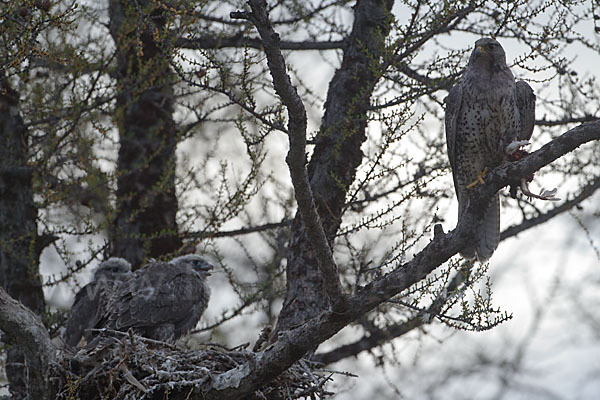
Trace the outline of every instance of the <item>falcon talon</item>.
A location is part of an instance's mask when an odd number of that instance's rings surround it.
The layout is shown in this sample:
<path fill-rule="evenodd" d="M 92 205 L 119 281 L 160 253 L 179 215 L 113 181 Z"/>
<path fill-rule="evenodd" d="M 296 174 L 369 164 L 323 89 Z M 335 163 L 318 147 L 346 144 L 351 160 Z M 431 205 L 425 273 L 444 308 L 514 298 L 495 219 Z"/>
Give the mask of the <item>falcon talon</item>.
<path fill-rule="evenodd" d="M 468 185 L 465 187 L 468 189 L 470 189 L 474 187 L 479 183 L 483 185 L 485 184 L 483 177 L 488 171 L 488 167 L 485 167 L 484 170 L 479 173 L 476 180 L 472 182 Z"/>
<path fill-rule="evenodd" d="M 549 190 L 543 190 L 540 194 L 540 198 L 544 200 L 551 201 L 557 201 L 561 200 L 560 198 L 556 197 L 555 196 L 557 192 L 557 188 L 554 188 L 554 189 L 547 191 Z"/>

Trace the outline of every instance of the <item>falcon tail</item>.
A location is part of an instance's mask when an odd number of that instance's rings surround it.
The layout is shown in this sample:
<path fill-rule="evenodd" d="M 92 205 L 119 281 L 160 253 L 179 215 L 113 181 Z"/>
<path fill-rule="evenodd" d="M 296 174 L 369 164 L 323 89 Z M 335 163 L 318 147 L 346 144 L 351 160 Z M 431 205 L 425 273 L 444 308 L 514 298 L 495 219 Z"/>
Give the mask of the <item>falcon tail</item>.
<path fill-rule="evenodd" d="M 480 261 L 484 261 L 490 258 L 497 247 L 500 239 L 500 215 L 499 196 L 497 193 L 490 203 L 483 219 L 477 229 L 476 236 L 475 235 L 477 259 Z"/>

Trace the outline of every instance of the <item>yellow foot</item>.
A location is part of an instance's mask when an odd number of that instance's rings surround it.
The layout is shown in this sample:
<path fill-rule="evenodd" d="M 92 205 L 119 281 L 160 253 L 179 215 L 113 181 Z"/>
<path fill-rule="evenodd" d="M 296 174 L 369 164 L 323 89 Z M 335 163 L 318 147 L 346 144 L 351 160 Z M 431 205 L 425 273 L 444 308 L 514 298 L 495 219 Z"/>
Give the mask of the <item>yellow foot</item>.
<path fill-rule="evenodd" d="M 488 167 L 485 167 L 484 170 L 479 173 L 476 180 L 466 186 L 467 189 L 470 189 L 474 187 L 479 183 L 483 185 L 485 182 L 483 178 L 483 177 L 488 171 Z"/>

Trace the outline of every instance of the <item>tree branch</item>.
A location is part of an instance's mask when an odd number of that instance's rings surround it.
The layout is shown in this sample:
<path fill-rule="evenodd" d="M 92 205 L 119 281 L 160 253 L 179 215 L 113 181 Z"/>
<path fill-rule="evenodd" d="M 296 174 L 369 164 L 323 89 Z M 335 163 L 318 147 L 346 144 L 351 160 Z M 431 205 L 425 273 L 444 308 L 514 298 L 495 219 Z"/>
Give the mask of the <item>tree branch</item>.
<path fill-rule="evenodd" d="M 423 279 L 431 272 L 457 253 L 472 239 L 475 226 L 482 217 L 492 196 L 501 188 L 540 169 L 560 157 L 572 151 L 584 143 L 600 139 L 600 121 L 583 124 L 567 132 L 521 160 L 497 167 L 490 174 L 486 175 L 486 184 L 475 187 L 463 216 L 454 230 L 446 234 L 438 232 L 429 244 L 409 262 L 399 266 L 392 272 L 372 282 L 346 301 L 347 307 L 343 310 L 327 310 L 297 328 L 280 332 L 278 340 L 256 355 L 254 359 L 236 368 L 216 376 L 211 389 L 203 394 L 205 399 L 217 399 L 222 398 L 239 399 L 289 367 L 317 343 L 321 343 L 331 337 L 344 327 L 378 305 Z"/>
<path fill-rule="evenodd" d="M 370 309 L 424 278 L 432 271 L 459 251 L 472 239 L 475 226 L 483 217 L 489 201 L 496 192 L 505 186 L 531 174 L 585 143 L 596 140 L 600 140 L 600 121 L 585 123 L 574 128 L 548 143 L 538 150 L 519 161 L 498 166 L 485 177 L 486 184 L 477 186 L 473 189 L 465 212 L 454 230 L 445 235 L 436 236 L 431 242 L 408 263 L 364 288 L 357 296 L 365 304 L 374 303 Z"/>
<path fill-rule="evenodd" d="M 348 357 L 355 356 L 364 351 L 370 350 L 390 340 L 401 336 L 432 321 L 440 312 L 449 299 L 451 294 L 468 279 L 470 272 L 470 265 L 466 262 L 445 287 L 438 295 L 427 309 L 420 312 L 415 316 L 401 323 L 395 324 L 382 328 L 369 331 L 369 336 L 366 336 L 352 343 L 344 345 L 324 353 L 320 353 L 313 356 L 312 361 L 320 362 L 326 365 L 336 362 Z M 426 318 L 425 315 L 429 313 L 430 317 Z"/>
<path fill-rule="evenodd" d="M 586 115 L 582 117 L 570 117 L 557 120 L 540 119 L 535 121 L 535 126 L 544 126 L 548 127 L 564 125 L 571 123 L 578 123 L 598 121 L 596 120 L 600 119 L 596 116 L 590 115 Z"/>
<path fill-rule="evenodd" d="M 324 353 L 315 354 L 312 359 L 313 361 L 320 362 L 327 365 L 341 360 L 345 358 L 355 356 L 364 351 L 370 350 L 392 339 L 397 338 L 425 324 L 426 324 L 421 312 L 420 314 L 401 323 L 391 325 L 384 328 L 369 332 L 369 336 L 366 336 L 352 343 L 350 343 Z M 532 228 L 549 220 L 555 216 L 571 209 L 594 194 L 600 187 L 600 178 L 585 186 L 576 197 L 548 211 L 533 218 L 524 221 L 517 225 L 513 225 L 502 232 L 500 240 L 504 240 Z M 427 312 L 434 316 L 438 314 L 445 301 L 439 295 L 427 310 Z M 454 278 L 447 286 L 445 292 L 450 294 L 457 286 L 457 278 L 461 278 L 463 274 L 457 274 Z"/>
<path fill-rule="evenodd" d="M 341 299 L 342 291 L 336 265 L 315 204 L 306 169 L 306 139 L 307 119 L 305 107 L 289 77 L 284 59 L 281 53 L 279 36 L 273 29 L 268 17 L 265 0 L 249 0 L 252 13 L 242 12 L 231 13 L 231 18 L 244 18 L 249 20 L 255 25 L 262 39 L 269 69 L 272 76 L 275 90 L 288 110 L 289 151 L 286 160 L 289 168 L 296 199 L 303 223 L 311 234 L 310 239 L 311 246 L 316 255 L 330 301 L 334 303 Z"/>
<path fill-rule="evenodd" d="M 245 47 L 257 49 L 263 49 L 263 41 L 259 38 L 247 38 L 240 34 L 227 37 L 205 36 L 193 38 L 185 38 L 181 37 L 176 40 L 175 46 L 179 48 L 192 49 L 210 49 L 235 48 Z M 328 50 L 341 49 L 345 43 L 342 39 L 337 41 L 280 41 L 279 48 L 283 50 Z"/>
<path fill-rule="evenodd" d="M 33 399 L 53 399 L 50 383 L 48 379 L 50 366 L 55 357 L 55 348 L 51 341 L 47 331 L 39 318 L 30 310 L 7 294 L 5 290 L 0 287 L 0 329 L 12 338 L 24 353 L 27 365 L 28 373 L 26 374 L 28 395 Z"/>
<path fill-rule="evenodd" d="M 223 231 L 219 231 L 213 232 L 209 231 L 191 232 L 183 234 L 183 237 L 196 239 L 215 238 L 230 237 L 249 234 L 259 232 L 276 229 L 289 226 L 291 223 L 290 219 L 285 218 L 279 222 L 267 223 L 261 225 L 231 230 Z"/>

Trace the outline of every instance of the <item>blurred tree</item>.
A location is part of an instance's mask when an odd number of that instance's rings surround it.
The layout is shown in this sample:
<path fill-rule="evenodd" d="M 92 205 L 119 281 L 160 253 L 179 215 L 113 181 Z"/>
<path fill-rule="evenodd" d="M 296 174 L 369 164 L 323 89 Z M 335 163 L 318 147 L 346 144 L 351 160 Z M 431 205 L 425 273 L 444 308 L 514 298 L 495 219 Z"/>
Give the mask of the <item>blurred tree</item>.
<path fill-rule="evenodd" d="M 105 2 L 7 2 L 2 15 L 4 93 L 3 140 L 22 147 L 9 158 L 32 177 L 15 181 L 10 190 L 22 193 L 30 220 L 2 229 L 2 252 L 15 237 L 37 237 L 35 250 L 2 264 L 8 275 L 27 269 L 29 286 L 36 287 L 38 303 L 27 304 L 22 289 L 12 290 L 2 279 L 10 294 L 39 312 L 44 308 L 39 282 L 39 253 L 54 238 L 53 248 L 67 266 L 65 273 L 44 283 L 49 287 L 66 282 L 101 254 L 121 256 L 140 267 L 148 258 L 167 258 L 178 252 L 185 239 L 190 248 L 212 253 L 219 262 L 239 303 L 222 311 L 222 315 L 204 328 L 219 337 L 227 333 L 225 322 L 251 313 L 275 325 L 263 356 L 248 362 L 250 368 L 222 373 L 214 385 L 204 388 L 206 398 L 237 398 L 253 392 L 307 354 L 326 364 L 370 351 L 434 320 L 458 329 L 487 330 L 511 317 L 491 303 L 492 285 L 487 279 L 487 265 L 472 265 L 453 257 L 467 241 L 481 204 L 514 179 L 540 169 L 535 181 L 557 181 L 564 201 L 553 206 L 500 194 L 505 207 L 519 210 L 523 221 L 503 231 L 503 239 L 537 226 L 579 205 L 596 192 L 600 181 L 598 152 L 600 91 L 595 76 L 579 70 L 569 53 L 582 49 L 597 57 L 600 47 L 591 39 L 593 2 L 493 1 L 432 2 L 391 0 L 251 2 L 122 1 Z M 455 213 L 443 133 L 443 98 L 460 74 L 473 41 L 492 34 L 506 47 L 511 67 L 536 87 L 539 117 L 533 143 L 553 142 L 533 156 L 494 171 L 484 187 L 474 189 L 472 203 L 464 219 L 448 235 L 437 225 L 432 242 L 427 242 L 433 227 Z M 350 324 L 360 336 L 352 342 L 312 355 L 320 344 Z M 2 199 L 2 220 L 20 215 Z M 289 140 L 287 163 L 291 181 L 283 171 L 283 152 Z M 393 362 L 393 357 L 381 354 L 378 363 Z"/>
<path fill-rule="evenodd" d="M 128 260 L 137 267 L 150 256 L 156 258 L 176 251 L 182 244 L 175 219 L 178 207 L 175 191 L 175 149 L 178 139 L 173 116 L 174 95 L 173 90 L 173 74 L 170 69 L 173 47 L 167 30 L 168 16 L 159 3 L 148 1 L 133 2 L 125 1 L 109 1 L 110 32 L 116 47 L 116 69 L 113 73 L 116 87 L 116 107 L 113 120 L 119 131 L 119 151 L 117 165 L 117 180 L 115 217 L 110 226 L 110 253 Z"/>

